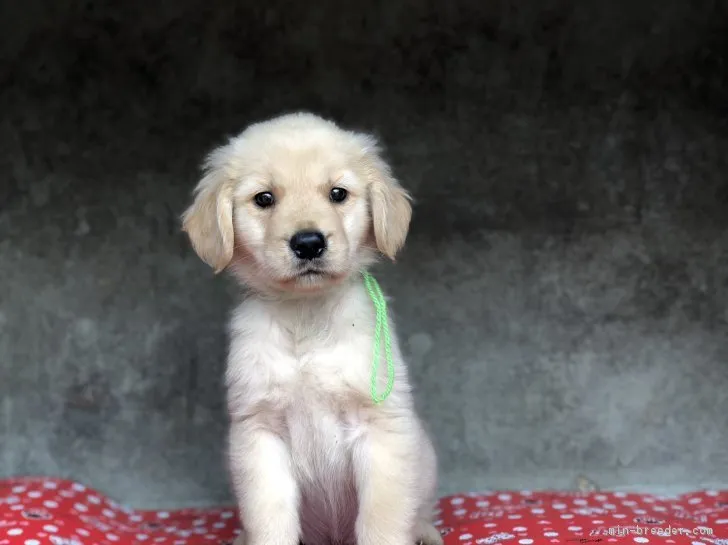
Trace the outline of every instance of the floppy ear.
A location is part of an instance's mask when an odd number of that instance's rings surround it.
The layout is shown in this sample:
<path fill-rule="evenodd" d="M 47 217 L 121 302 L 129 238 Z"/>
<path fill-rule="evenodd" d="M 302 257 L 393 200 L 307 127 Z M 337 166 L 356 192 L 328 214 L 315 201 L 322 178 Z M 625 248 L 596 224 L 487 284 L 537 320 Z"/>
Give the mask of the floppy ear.
<path fill-rule="evenodd" d="M 374 235 L 378 250 L 385 256 L 394 261 L 396 255 L 404 245 L 409 229 L 412 213 L 411 198 L 409 194 L 399 183 L 393 175 L 390 166 L 381 158 L 380 149 L 372 137 L 366 137 L 364 162 L 369 180 L 369 197 Z"/>
<path fill-rule="evenodd" d="M 213 268 L 216 275 L 224 270 L 233 258 L 234 242 L 232 185 L 225 176 L 223 170 L 212 165 L 208 162 L 206 166 L 206 173 L 194 190 L 194 201 L 184 213 L 182 217 L 182 230 L 188 234 L 194 250 L 203 261 Z"/>

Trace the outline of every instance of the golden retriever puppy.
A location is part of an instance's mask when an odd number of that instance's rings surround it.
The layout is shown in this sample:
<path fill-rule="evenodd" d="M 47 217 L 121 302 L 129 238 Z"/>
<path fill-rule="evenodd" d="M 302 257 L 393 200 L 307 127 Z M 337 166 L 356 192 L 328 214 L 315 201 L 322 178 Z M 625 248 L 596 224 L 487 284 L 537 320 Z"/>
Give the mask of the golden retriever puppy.
<path fill-rule="evenodd" d="M 392 369 L 383 358 L 375 375 L 373 363 L 376 312 L 361 273 L 381 255 L 393 259 L 405 242 L 411 218 L 410 197 L 393 176 L 372 136 L 344 129 L 311 113 L 296 113 L 254 124 L 209 154 L 191 206 L 183 214 L 183 227 L 199 257 L 217 272 L 229 270 L 247 290 L 245 298 L 232 315 L 226 378 L 230 418 L 229 465 L 233 489 L 239 505 L 243 530 L 236 543 L 240 545 L 386 545 L 443 544 L 430 519 L 436 488 L 436 454 L 415 411 L 407 371 L 393 328 L 390 349 L 394 380 L 390 395 L 381 402 L 371 391 L 384 392 Z"/>

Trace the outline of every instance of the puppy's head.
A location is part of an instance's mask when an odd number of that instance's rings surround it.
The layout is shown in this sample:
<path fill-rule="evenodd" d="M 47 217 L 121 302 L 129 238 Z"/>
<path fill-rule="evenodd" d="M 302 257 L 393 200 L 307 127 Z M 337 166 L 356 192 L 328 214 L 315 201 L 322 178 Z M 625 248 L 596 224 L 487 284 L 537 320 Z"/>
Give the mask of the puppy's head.
<path fill-rule="evenodd" d="M 312 114 L 290 114 L 252 125 L 239 135 L 209 154 L 204 165 L 204 175 L 195 188 L 193 202 L 183 215 L 183 225 L 197 254 L 218 273 L 229 268 L 246 284 L 257 291 L 302 293 L 318 291 L 339 283 L 381 254 L 393 260 L 405 242 L 412 213 L 409 196 L 393 176 L 372 136 L 345 130 Z"/>

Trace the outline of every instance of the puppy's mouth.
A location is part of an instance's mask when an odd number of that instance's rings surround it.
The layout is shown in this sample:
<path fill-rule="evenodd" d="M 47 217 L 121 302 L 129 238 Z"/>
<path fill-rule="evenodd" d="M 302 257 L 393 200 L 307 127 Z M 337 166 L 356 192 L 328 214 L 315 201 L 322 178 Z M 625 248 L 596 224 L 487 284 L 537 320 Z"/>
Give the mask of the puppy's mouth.
<path fill-rule="evenodd" d="M 337 283 L 343 279 L 344 275 L 328 269 L 311 265 L 307 267 L 302 268 L 281 282 L 281 285 L 289 287 L 296 290 L 305 289 L 318 289 L 323 286 L 327 285 L 332 282 Z"/>
<path fill-rule="evenodd" d="M 321 269 L 313 268 L 308 268 L 298 273 L 297 277 L 314 277 L 325 276 L 329 273 Z"/>
<path fill-rule="evenodd" d="M 307 267 L 303 267 L 297 270 L 285 278 L 280 280 L 285 284 L 297 284 L 300 282 L 309 283 L 327 279 L 333 276 L 332 273 L 323 268 L 312 266 Z"/>

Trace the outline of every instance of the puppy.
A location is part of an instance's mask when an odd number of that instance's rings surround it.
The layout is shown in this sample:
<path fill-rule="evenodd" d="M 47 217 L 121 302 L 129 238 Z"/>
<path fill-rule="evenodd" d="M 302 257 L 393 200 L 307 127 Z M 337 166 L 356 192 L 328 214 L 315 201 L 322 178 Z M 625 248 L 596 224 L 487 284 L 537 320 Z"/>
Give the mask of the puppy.
<path fill-rule="evenodd" d="M 411 544 L 442 545 L 442 539 L 430 520 L 436 489 L 436 454 L 415 411 L 407 371 L 393 328 L 391 346 L 394 371 L 393 389 L 385 401 L 375 401 L 370 388 L 385 391 L 389 370 L 382 354 L 377 374 L 372 377 L 376 312 L 360 273 L 383 255 L 393 260 L 405 242 L 411 218 L 410 195 L 398 184 L 372 136 L 344 129 L 313 114 L 297 112 L 254 124 L 209 154 L 192 203 L 182 216 L 183 227 L 199 257 L 217 272 L 228 271 L 247 289 L 246 297 L 232 315 L 226 377 L 229 414 L 229 468 L 243 528 L 236 545 L 407 545 Z"/>

